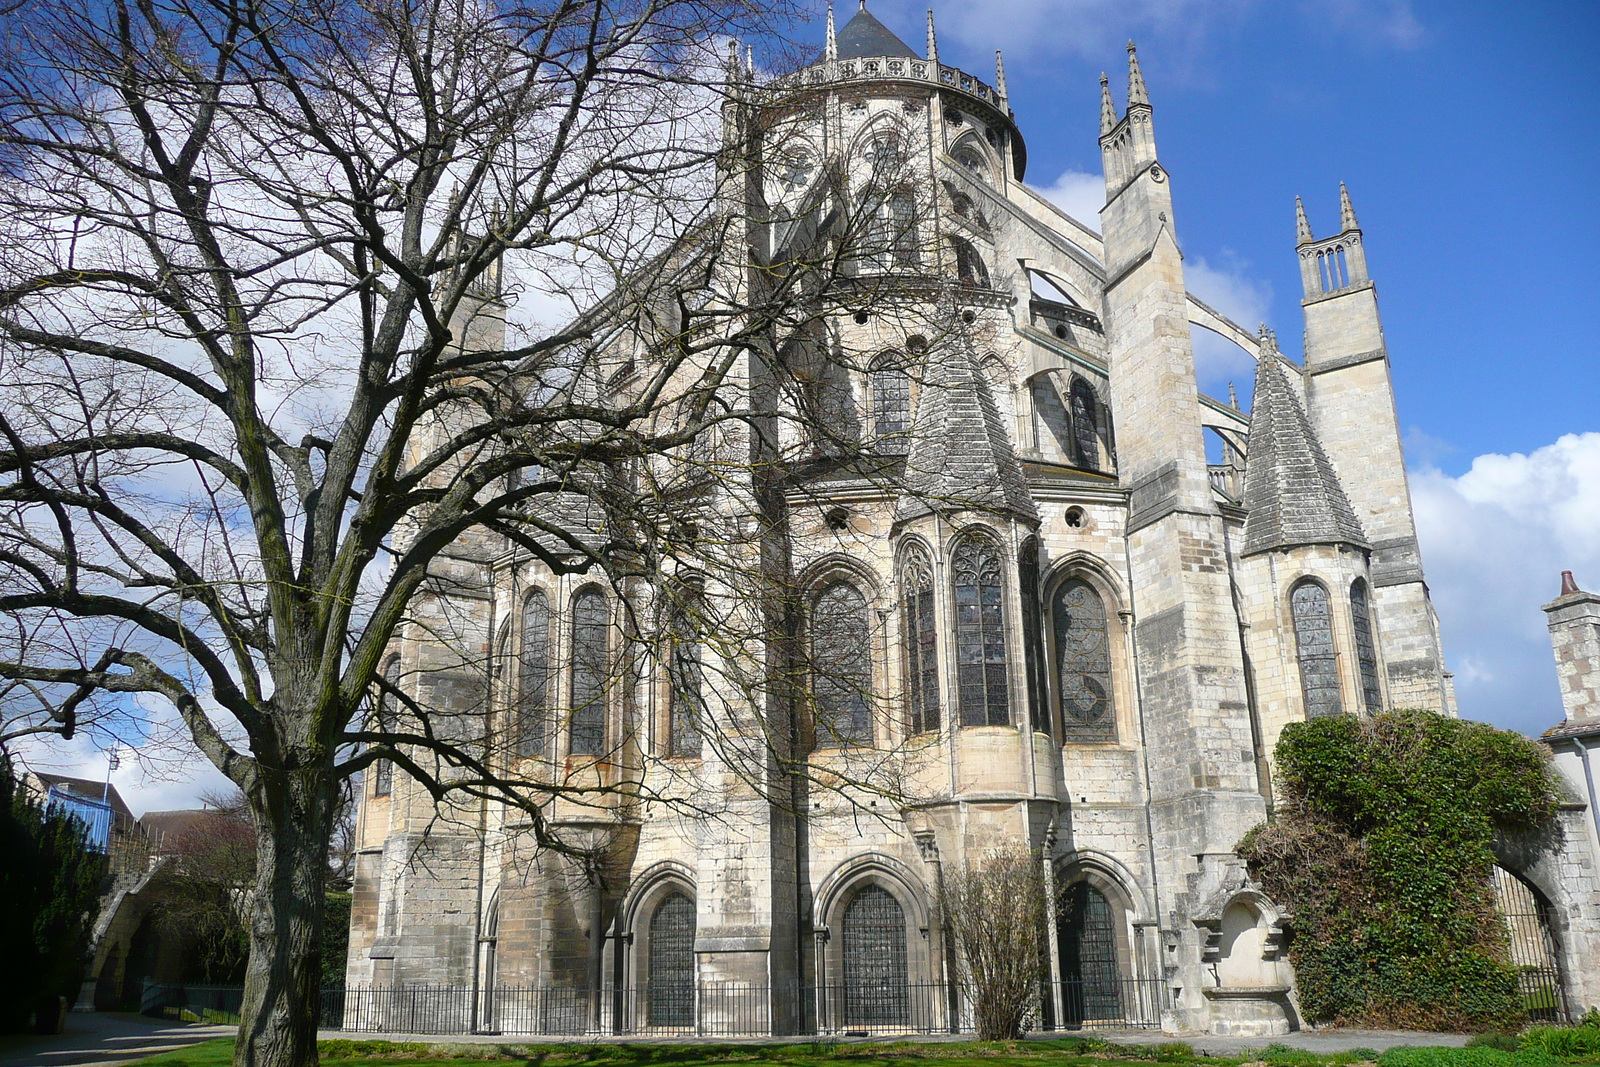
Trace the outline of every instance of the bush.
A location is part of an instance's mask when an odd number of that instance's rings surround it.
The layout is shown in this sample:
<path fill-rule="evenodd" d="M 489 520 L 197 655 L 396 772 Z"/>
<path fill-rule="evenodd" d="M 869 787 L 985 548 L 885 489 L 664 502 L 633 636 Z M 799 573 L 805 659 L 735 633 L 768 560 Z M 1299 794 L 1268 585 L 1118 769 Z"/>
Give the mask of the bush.
<path fill-rule="evenodd" d="M 1526 1018 L 1491 882 L 1495 833 L 1538 831 L 1552 819 L 1556 803 L 1546 756 L 1536 744 L 1519 734 L 1423 711 L 1391 711 L 1366 720 L 1347 716 L 1290 724 L 1276 747 L 1281 800 L 1274 819 L 1251 832 L 1238 846 L 1255 876 L 1278 903 L 1296 916 L 1290 951 L 1305 1013 L 1310 1020 L 1390 1029 L 1517 1030 Z"/>
<path fill-rule="evenodd" d="M 89 850 L 83 825 L 68 815 L 47 813 L 13 776 L 9 758 L 0 753 L 0 904 L 0 961 L 0 1033 L 25 1029 L 34 1010 L 55 1012 L 59 998 L 76 1001 L 105 868 L 103 857 Z"/>
<path fill-rule="evenodd" d="M 1550 1056 L 1563 1058 L 1582 1057 L 1600 1057 L 1600 1013 L 1592 1009 L 1579 1025 L 1568 1027 L 1540 1027 L 1531 1029 L 1522 1036 L 1521 1043 L 1524 1050 L 1536 1050 Z"/>

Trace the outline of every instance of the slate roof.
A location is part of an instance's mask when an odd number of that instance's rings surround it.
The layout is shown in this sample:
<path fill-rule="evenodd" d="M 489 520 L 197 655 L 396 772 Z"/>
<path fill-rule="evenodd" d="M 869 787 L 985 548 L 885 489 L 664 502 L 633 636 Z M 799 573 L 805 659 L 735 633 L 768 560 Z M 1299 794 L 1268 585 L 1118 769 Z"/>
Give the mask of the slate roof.
<path fill-rule="evenodd" d="M 1243 505 L 1248 511 L 1244 533 L 1244 555 L 1295 545 L 1343 543 L 1368 548 L 1363 529 L 1292 387 L 1285 361 L 1273 351 L 1264 351 L 1258 364 L 1244 479 Z"/>
<path fill-rule="evenodd" d="M 1037 513 L 999 411 L 983 374 L 965 353 L 951 352 L 930 358 L 913 425 L 904 478 L 905 487 L 897 507 L 897 520 L 929 513 L 937 507 L 1007 511 L 1016 516 L 1037 521 Z"/>
<path fill-rule="evenodd" d="M 899 38 L 865 8 L 865 4 L 836 35 L 838 59 L 846 59 L 886 56 L 923 58 Z"/>

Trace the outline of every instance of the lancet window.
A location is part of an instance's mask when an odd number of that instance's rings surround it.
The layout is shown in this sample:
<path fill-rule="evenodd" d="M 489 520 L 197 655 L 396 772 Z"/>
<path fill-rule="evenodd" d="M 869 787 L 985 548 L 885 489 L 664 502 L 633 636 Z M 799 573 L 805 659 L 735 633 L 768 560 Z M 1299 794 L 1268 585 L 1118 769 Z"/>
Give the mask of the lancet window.
<path fill-rule="evenodd" d="M 817 744 L 823 748 L 845 743 L 870 743 L 873 738 L 871 715 L 872 695 L 871 631 L 866 600 L 854 584 L 840 579 L 827 585 L 815 599 L 811 620 L 812 688 L 816 711 Z"/>
<path fill-rule="evenodd" d="M 685 603 L 674 607 L 671 622 L 670 646 L 668 652 L 669 697 L 667 754 L 672 757 L 699 758 L 702 753 L 702 726 L 704 719 L 703 666 L 702 662 L 703 648 L 695 616 L 695 603 Z"/>
<path fill-rule="evenodd" d="M 379 733 L 387 734 L 394 730 L 398 724 L 397 700 L 392 690 L 398 685 L 399 673 L 399 657 L 391 657 L 382 669 L 382 678 L 386 685 L 379 690 L 376 703 L 376 726 Z M 373 796 L 387 796 L 392 792 L 393 780 L 393 762 L 388 759 L 379 759 L 373 762 Z"/>
<path fill-rule="evenodd" d="M 609 610 L 606 597 L 598 590 L 590 588 L 577 593 L 572 602 L 572 651 L 571 718 L 569 750 L 572 755 L 601 755 L 605 747 L 607 699 L 609 666 Z"/>
<path fill-rule="evenodd" d="M 951 559 L 956 616 L 956 650 L 960 721 L 962 726 L 1005 725 L 1010 723 L 1007 643 L 1004 620 L 1002 564 L 998 546 L 984 537 L 969 537 L 960 542 Z"/>
<path fill-rule="evenodd" d="M 1298 661 L 1305 712 L 1307 719 L 1339 715 L 1342 710 L 1336 650 L 1334 642 L 1330 603 L 1327 590 L 1315 581 L 1302 581 L 1291 591 L 1291 610 L 1296 637 Z"/>
<path fill-rule="evenodd" d="M 522 609 L 515 711 L 516 753 L 520 758 L 547 755 L 549 711 L 548 691 L 550 660 L 550 612 L 548 599 L 543 590 L 533 589 L 526 598 Z"/>
<path fill-rule="evenodd" d="M 932 567 L 925 552 L 919 547 L 914 547 L 907 552 L 900 571 L 902 603 L 902 641 L 905 652 L 908 701 L 908 732 L 913 735 L 938 730 L 941 723 L 937 639 L 937 621 Z"/>
<path fill-rule="evenodd" d="M 903 361 L 898 353 L 889 352 L 879 356 L 873 362 L 870 373 L 873 433 L 878 451 L 901 454 L 907 451 L 911 419 L 910 381 Z"/>
<path fill-rule="evenodd" d="M 1070 400 L 1077 465 L 1092 470 L 1100 469 L 1099 454 L 1097 402 L 1092 386 L 1083 377 L 1074 375 L 1070 388 Z"/>
<path fill-rule="evenodd" d="M 1040 575 L 1039 542 L 1037 538 L 1028 538 L 1019 551 L 1019 589 L 1022 605 L 1022 628 L 1029 713 L 1033 729 L 1051 734 L 1051 716 L 1047 701 L 1047 685 L 1044 678 L 1043 630 L 1040 618 Z"/>
<path fill-rule="evenodd" d="M 1351 584 L 1350 597 L 1353 626 L 1364 707 L 1368 714 L 1376 714 L 1381 710 L 1382 696 L 1375 651 L 1367 584 L 1364 579 L 1358 578 Z"/>
<path fill-rule="evenodd" d="M 1082 578 L 1069 578 L 1058 586 L 1052 600 L 1051 609 L 1064 739 L 1088 741 L 1115 740 L 1116 732 L 1111 667 L 1111 644 L 1107 611 L 1099 592 Z"/>

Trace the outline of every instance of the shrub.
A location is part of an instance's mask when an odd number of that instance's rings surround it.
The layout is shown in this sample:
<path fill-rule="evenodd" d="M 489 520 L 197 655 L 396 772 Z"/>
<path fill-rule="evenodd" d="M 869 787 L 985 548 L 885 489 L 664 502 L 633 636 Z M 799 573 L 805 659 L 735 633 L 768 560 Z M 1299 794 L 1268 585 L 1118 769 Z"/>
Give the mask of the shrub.
<path fill-rule="evenodd" d="M 1274 819 L 1251 832 L 1238 846 L 1258 881 L 1296 918 L 1290 950 L 1305 1013 L 1311 1020 L 1387 1028 L 1506 1030 L 1519 1028 L 1525 1016 L 1491 882 L 1495 833 L 1537 831 L 1552 819 L 1556 802 L 1545 753 L 1521 735 L 1424 711 L 1392 711 L 1364 720 L 1344 716 L 1288 725 L 1277 747 L 1280 801 Z"/>

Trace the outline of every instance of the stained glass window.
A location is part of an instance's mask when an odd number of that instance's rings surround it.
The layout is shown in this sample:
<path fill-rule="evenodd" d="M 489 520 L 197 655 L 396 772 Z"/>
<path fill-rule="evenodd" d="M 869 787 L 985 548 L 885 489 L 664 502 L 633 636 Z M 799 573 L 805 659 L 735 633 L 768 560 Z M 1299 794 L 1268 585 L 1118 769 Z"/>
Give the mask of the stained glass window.
<path fill-rule="evenodd" d="M 908 732 L 913 735 L 940 729 L 940 700 L 937 655 L 937 629 L 933 574 L 926 553 L 914 547 L 907 554 L 901 570 L 903 643 L 906 655 L 906 682 L 909 710 Z"/>
<path fill-rule="evenodd" d="M 1111 648 L 1107 614 L 1103 600 L 1093 586 L 1079 578 L 1070 578 L 1057 588 L 1051 607 L 1064 738 L 1082 740 L 1114 740 L 1116 735 L 1111 670 Z"/>
<path fill-rule="evenodd" d="M 647 964 L 648 986 L 647 1002 L 648 1024 L 652 1026 L 689 1027 L 694 1025 L 694 1007 L 696 910 L 694 902 L 683 893 L 674 891 L 661 901 L 650 921 Z"/>
<path fill-rule="evenodd" d="M 601 755 L 605 746 L 608 667 L 609 612 L 606 597 L 596 589 L 585 589 L 573 599 L 572 682 L 571 719 L 569 751 L 573 755 Z"/>
<path fill-rule="evenodd" d="M 1007 644 L 1004 623 L 1003 586 L 1000 550 L 986 538 L 970 537 L 962 541 L 951 559 L 956 613 L 956 650 L 960 721 L 963 726 L 1006 725 L 1010 723 Z"/>
<path fill-rule="evenodd" d="M 1099 457 L 1097 403 L 1092 386 L 1082 376 L 1073 376 L 1070 388 L 1070 399 L 1077 464 L 1091 470 L 1099 470 Z"/>
<path fill-rule="evenodd" d="M 1375 653 L 1367 584 L 1364 579 L 1358 578 L 1351 584 L 1350 595 L 1353 625 L 1365 710 L 1370 714 L 1376 714 L 1381 710 L 1382 696 Z"/>
<path fill-rule="evenodd" d="M 870 381 L 874 435 L 879 452 L 902 454 L 907 451 L 911 417 L 909 377 L 898 354 L 886 353 L 875 360 L 872 367 Z"/>
<path fill-rule="evenodd" d="M 1307 719 L 1339 715 L 1342 710 L 1337 660 L 1333 636 L 1330 602 L 1326 589 L 1316 582 L 1306 581 L 1296 586 L 1291 593 L 1291 607 L 1297 645 L 1297 653 L 1305 711 Z"/>
<path fill-rule="evenodd" d="M 381 733 L 388 733 L 396 728 L 398 719 L 396 698 L 389 688 L 379 690 L 376 707 L 376 728 Z M 393 774 L 393 762 L 387 759 L 380 759 L 373 762 L 373 796 L 386 796 L 392 792 Z M 397 656 L 389 660 L 382 670 L 382 676 L 388 687 L 397 686 L 399 676 L 399 661 Z"/>
<path fill-rule="evenodd" d="M 902 909 L 891 893 L 878 885 L 868 885 L 859 892 L 844 910 L 841 933 L 844 977 L 844 1022 L 846 1026 L 879 1026 L 902 1025 L 908 1021 L 907 928 Z"/>
<path fill-rule="evenodd" d="M 1059 918 L 1058 939 L 1061 956 L 1063 1004 L 1068 1025 L 1076 1025 L 1090 1021 L 1119 1019 L 1124 1017 L 1121 1001 L 1121 976 L 1116 927 L 1118 920 L 1117 912 L 1101 891 L 1084 881 L 1067 888 Z"/>
<path fill-rule="evenodd" d="M 549 705 L 548 698 L 550 635 L 549 629 L 550 615 L 548 598 L 542 590 L 533 589 L 525 600 L 522 613 L 516 715 L 518 732 L 516 752 L 519 757 L 547 755 Z"/>
<path fill-rule="evenodd" d="M 866 600 L 852 583 L 837 580 L 824 588 L 815 601 L 812 617 L 813 693 L 815 701 L 818 746 L 828 747 L 843 743 L 870 743 L 872 739 L 871 704 L 872 681 L 871 636 Z"/>
<path fill-rule="evenodd" d="M 703 749 L 701 727 L 704 712 L 703 689 L 702 644 L 696 629 L 693 604 L 676 608 L 672 621 L 671 645 L 668 654 L 669 696 L 669 731 L 667 754 L 672 757 L 699 758 Z"/>

